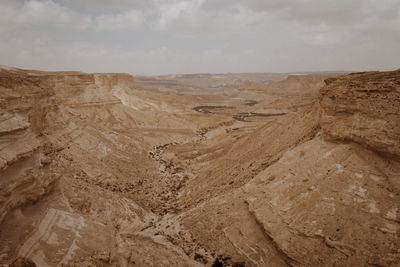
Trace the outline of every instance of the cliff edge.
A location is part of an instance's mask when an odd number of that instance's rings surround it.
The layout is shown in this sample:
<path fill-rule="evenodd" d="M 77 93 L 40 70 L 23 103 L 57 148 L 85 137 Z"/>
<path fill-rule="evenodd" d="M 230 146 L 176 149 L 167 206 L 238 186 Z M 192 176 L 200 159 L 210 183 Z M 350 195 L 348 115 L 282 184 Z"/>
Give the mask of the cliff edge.
<path fill-rule="evenodd" d="M 400 70 L 388 72 L 378 72 L 356 73 L 326 80 L 327 85 L 320 90 L 319 101 L 321 109 L 321 127 L 324 138 L 328 140 L 346 141 L 350 141 L 363 144 L 376 151 L 391 154 L 400 160 Z"/>

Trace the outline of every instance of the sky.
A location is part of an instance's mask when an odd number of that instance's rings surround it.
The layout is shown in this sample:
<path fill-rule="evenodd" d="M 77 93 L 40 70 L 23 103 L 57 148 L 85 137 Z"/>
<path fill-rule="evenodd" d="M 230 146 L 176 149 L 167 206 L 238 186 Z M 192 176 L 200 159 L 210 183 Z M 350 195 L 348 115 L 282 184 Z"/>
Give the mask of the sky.
<path fill-rule="evenodd" d="M 134 74 L 222 73 L 235 72 L 271 72 L 387 70 L 400 68 L 400 0 L 0 0 L 0 64 L 28 69 L 55 70 L 77 70 L 87 72 L 124 72 Z"/>

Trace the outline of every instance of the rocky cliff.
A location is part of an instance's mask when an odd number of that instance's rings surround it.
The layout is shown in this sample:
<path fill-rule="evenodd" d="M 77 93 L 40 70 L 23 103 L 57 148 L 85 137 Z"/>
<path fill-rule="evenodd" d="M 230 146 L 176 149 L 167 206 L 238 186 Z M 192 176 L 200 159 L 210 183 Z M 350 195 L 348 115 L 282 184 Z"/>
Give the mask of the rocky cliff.
<path fill-rule="evenodd" d="M 378 152 L 387 153 L 400 158 L 400 70 L 390 72 L 356 73 L 327 80 L 327 85 L 321 89 L 319 99 L 321 110 L 321 120 L 322 132 L 325 139 L 341 141 L 350 141 L 362 144 Z"/>
<path fill-rule="evenodd" d="M 25 204 L 37 201 L 44 195 L 61 175 L 60 171 L 55 171 L 51 163 L 53 154 L 64 149 L 70 144 L 70 137 L 62 136 L 70 130 L 69 124 L 73 119 L 71 108 L 75 106 L 96 105 L 108 103 L 120 103 L 119 99 L 112 94 L 112 89 L 116 86 L 125 86 L 127 81 L 132 84 L 133 80 L 132 76 L 121 74 L 103 74 L 63 73 L 46 73 L 34 71 L 26 72 L 15 69 L 7 70 L 1 69 L 0 74 L 0 89 L 1 93 L 0 108 L 0 138 L 1 142 L 0 153 L 0 171 L 2 178 L 2 197 L 0 209 L 0 223 L 9 211 Z"/>
<path fill-rule="evenodd" d="M 8 263 L 17 257 L 29 258 L 39 266 L 54 266 L 67 263 L 73 266 L 92 264 L 99 266 L 111 261 L 127 264 L 132 246 L 141 246 L 145 249 L 157 252 L 138 256 L 137 264 L 160 261 L 167 265 L 196 265 L 195 261 L 187 257 L 182 251 L 163 239 L 155 241 L 151 237 L 137 236 L 132 244 L 124 244 L 126 238 L 123 233 L 129 235 L 150 225 L 158 217 L 150 210 L 156 207 L 163 209 L 157 198 L 162 198 L 158 191 L 166 189 L 162 187 L 151 191 L 152 183 L 163 184 L 158 178 L 158 164 L 149 159 L 147 153 L 152 146 L 174 139 L 197 136 L 194 130 L 179 130 L 182 118 L 166 112 L 159 113 L 162 108 L 161 101 L 154 100 L 149 108 L 141 103 L 149 101 L 148 97 L 136 97 L 143 94 L 131 75 L 122 74 L 88 74 L 76 72 L 47 72 L 0 68 L 0 263 Z M 169 133 L 156 140 L 151 129 L 156 124 Z M 137 101 L 124 102 L 123 96 L 135 95 Z M 164 181 L 167 187 L 172 182 Z M 164 119 L 170 116 L 176 119 Z M 159 122 L 163 117 L 165 122 Z"/>
<path fill-rule="evenodd" d="M 340 76 L 326 75 L 296 76 L 258 88 L 224 89 L 223 93 L 179 93 L 175 90 L 143 90 L 128 74 L 88 74 L 76 72 L 44 72 L 0 67 L 0 264 L 34 263 L 38 266 L 336 266 L 397 266 L 400 261 L 399 211 L 400 195 L 400 113 L 399 109 L 400 71 L 363 73 Z M 314 88 L 330 76 L 317 96 Z M 237 114 L 247 115 L 246 119 L 237 119 Z"/>
<path fill-rule="evenodd" d="M 180 215 L 163 223 L 184 225 L 188 232 L 211 250 L 221 255 L 228 255 L 237 262 L 252 266 L 396 266 L 400 260 L 400 223 L 398 215 L 400 199 L 400 164 L 398 160 L 399 124 L 398 96 L 400 75 L 398 71 L 346 75 L 325 81 L 327 85 L 321 89 L 317 105 L 272 121 L 229 146 L 223 155 L 210 159 L 211 154 L 204 158 L 203 172 L 189 182 L 182 192 L 181 203 L 189 209 Z M 184 242 L 181 238 L 167 230 L 179 242 Z"/>

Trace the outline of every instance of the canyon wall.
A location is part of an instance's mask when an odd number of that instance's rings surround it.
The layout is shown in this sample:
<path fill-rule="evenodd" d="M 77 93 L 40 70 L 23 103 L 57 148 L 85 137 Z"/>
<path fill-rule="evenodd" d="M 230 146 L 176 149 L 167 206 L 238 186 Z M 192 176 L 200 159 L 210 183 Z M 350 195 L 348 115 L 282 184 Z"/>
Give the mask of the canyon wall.
<path fill-rule="evenodd" d="M 320 90 L 319 101 L 321 109 L 321 125 L 324 138 L 328 140 L 347 141 L 357 142 L 363 144 L 376 151 L 390 154 L 400 159 L 400 70 L 390 72 L 356 73 L 327 80 L 327 85 Z"/>
<path fill-rule="evenodd" d="M 146 90 L 137 85 L 132 76 L 125 74 L 88 74 L 77 72 L 45 72 L 1 67 L 0 76 L 0 265 L 32 260 L 37 266 L 213 266 L 334 266 L 395 266 L 400 260 L 399 216 L 400 190 L 400 100 L 400 71 L 359 73 L 341 76 L 333 75 L 290 76 L 285 80 L 253 88 L 244 86 L 210 94 L 170 90 Z M 317 89 L 327 77 L 326 84 L 317 94 Z"/>

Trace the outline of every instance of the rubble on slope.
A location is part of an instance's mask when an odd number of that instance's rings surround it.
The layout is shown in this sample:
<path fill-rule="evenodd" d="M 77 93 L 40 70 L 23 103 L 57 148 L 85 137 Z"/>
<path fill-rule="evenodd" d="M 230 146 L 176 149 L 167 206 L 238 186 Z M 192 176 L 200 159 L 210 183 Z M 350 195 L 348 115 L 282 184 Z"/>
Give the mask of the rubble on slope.
<path fill-rule="evenodd" d="M 129 74 L 88 74 L 77 72 L 44 72 L 0 67 L 0 263 L 45 266 L 148 266 L 395 266 L 400 260 L 400 222 L 398 213 L 400 200 L 399 124 L 399 71 L 352 74 L 338 77 L 334 74 L 291 76 L 285 80 L 264 85 L 235 87 L 218 84 L 196 94 L 198 88 L 180 89 L 186 84 L 201 83 L 202 76 L 184 76 L 176 84 L 170 76 L 166 85 L 161 84 L 165 79 L 146 78 L 144 84 L 152 88 L 141 88 Z M 271 114 L 281 116 L 254 116 L 244 120 L 235 119 L 236 114 Z M 231 107 L 204 112 L 204 107 Z M 317 88 L 327 79 L 317 98 Z"/>

